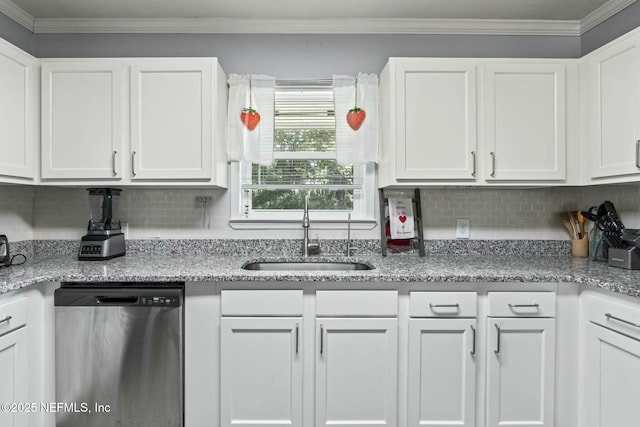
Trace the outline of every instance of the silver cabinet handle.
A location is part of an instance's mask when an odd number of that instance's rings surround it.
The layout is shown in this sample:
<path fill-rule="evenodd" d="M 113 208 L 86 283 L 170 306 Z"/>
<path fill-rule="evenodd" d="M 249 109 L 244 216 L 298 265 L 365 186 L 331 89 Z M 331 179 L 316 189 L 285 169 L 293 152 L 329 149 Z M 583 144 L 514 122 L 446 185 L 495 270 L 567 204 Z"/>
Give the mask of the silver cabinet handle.
<path fill-rule="evenodd" d="M 538 303 L 526 304 L 510 304 L 509 302 L 508 306 L 512 309 L 517 308 L 538 308 L 539 306 L 539 304 Z"/>
<path fill-rule="evenodd" d="M 491 177 L 495 177 L 496 169 L 496 159 L 495 152 L 490 152 L 490 153 L 492 160 L 492 170 L 490 175 Z"/>
<path fill-rule="evenodd" d="M 613 315 L 609 313 L 605 313 L 607 320 L 611 320 L 612 319 L 620 322 L 627 325 L 631 326 L 635 328 L 640 328 L 640 324 L 635 323 L 621 318 Z"/>
<path fill-rule="evenodd" d="M 132 177 L 134 177 L 136 176 L 135 169 L 135 158 L 136 152 L 134 151 L 132 151 L 131 160 L 132 162 L 131 167 L 131 171 Z"/>
<path fill-rule="evenodd" d="M 117 151 L 114 150 L 112 153 L 112 174 L 114 177 L 117 176 L 116 165 L 116 159 Z"/>
<path fill-rule="evenodd" d="M 298 354 L 299 350 L 299 324 L 296 324 L 295 333 L 295 353 Z"/>
<path fill-rule="evenodd" d="M 321 323 L 320 328 L 320 354 L 323 354 L 323 326 Z"/>
<path fill-rule="evenodd" d="M 431 304 L 431 303 L 429 304 L 430 308 L 458 308 L 459 306 L 459 304 L 458 303 L 452 304 Z"/>
<path fill-rule="evenodd" d="M 470 352 L 471 355 L 475 355 L 476 351 L 476 329 L 472 326 L 470 326 L 472 333 L 472 349 Z"/>
<path fill-rule="evenodd" d="M 473 166 L 473 168 L 471 176 L 474 177 L 476 176 L 476 153 L 475 151 L 471 151 Z"/>
<path fill-rule="evenodd" d="M 5 322 L 9 322 L 12 318 L 12 316 L 8 316 L 4 318 L 5 319 L 0 320 L 0 324 L 4 323 Z"/>
<path fill-rule="evenodd" d="M 636 143 L 636 167 L 639 168 L 640 168 L 640 162 L 639 158 L 640 154 L 640 140 L 637 140 Z"/>
<path fill-rule="evenodd" d="M 496 348 L 494 351 L 495 354 L 499 354 L 500 353 L 501 335 L 501 329 L 499 325 L 498 324 L 494 324 L 495 328 L 496 328 L 497 334 Z"/>

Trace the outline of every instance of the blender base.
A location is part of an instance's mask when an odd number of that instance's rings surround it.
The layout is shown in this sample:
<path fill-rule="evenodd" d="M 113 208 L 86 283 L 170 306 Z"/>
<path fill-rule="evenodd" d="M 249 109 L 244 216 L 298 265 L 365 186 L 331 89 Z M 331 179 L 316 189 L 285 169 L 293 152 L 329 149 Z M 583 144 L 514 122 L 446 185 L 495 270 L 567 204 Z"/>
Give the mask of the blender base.
<path fill-rule="evenodd" d="M 117 233 L 119 234 L 105 235 L 86 235 L 82 237 L 80 248 L 78 252 L 78 260 L 106 260 L 125 255 L 126 251 L 124 233 Z"/>

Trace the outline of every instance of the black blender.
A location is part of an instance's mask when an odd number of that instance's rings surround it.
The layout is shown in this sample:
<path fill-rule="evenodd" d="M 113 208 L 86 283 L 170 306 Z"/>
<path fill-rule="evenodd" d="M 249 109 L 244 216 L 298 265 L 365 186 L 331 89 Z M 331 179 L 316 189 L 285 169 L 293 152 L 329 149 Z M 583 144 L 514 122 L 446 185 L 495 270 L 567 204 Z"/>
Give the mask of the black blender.
<path fill-rule="evenodd" d="M 105 260 L 125 255 L 125 239 L 121 227 L 119 216 L 119 196 L 122 190 L 113 188 L 88 188 L 91 217 L 88 224 L 88 233 L 82 237 L 80 248 L 78 254 L 78 260 Z"/>

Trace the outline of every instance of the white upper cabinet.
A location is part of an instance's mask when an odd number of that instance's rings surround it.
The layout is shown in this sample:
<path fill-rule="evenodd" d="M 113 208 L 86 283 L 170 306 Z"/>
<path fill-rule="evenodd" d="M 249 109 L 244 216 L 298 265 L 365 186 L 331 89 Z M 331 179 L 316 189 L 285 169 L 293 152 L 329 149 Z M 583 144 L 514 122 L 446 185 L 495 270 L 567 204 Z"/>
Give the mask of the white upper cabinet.
<path fill-rule="evenodd" d="M 490 63 L 483 67 L 483 96 L 482 111 L 484 135 L 483 143 L 485 163 L 485 180 L 564 180 L 566 176 L 566 82 L 566 65 L 562 63 L 518 63 Z"/>
<path fill-rule="evenodd" d="M 382 186 L 429 180 L 454 180 L 475 181 L 476 131 L 476 66 L 472 59 L 391 58 L 381 75 L 380 118 L 381 137 L 379 179 Z"/>
<path fill-rule="evenodd" d="M 470 60 L 392 58 L 384 72 L 383 80 L 387 81 L 386 92 L 383 97 L 385 103 L 381 106 L 386 122 L 383 150 L 380 163 L 395 171 L 396 180 L 474 180 L 475 167 L 474 158 L 476 150 L 476 75 L 474 62 Z"/>
<path fill-rule="evenodd" d="M 37 95 L 38 91 L 37 76 L 38 60 L 12 45 L 0 39 L 0 95 L 0 149 L 0 176 L 6 176 L 33 179 L 34 175 L 35 150 L 37 139 Z"/>
<path fill-rule="evenodd" d="M 591 163 L 589 176 L 593 182 L 597 182 L 598 178 L 621 177 L 640 173 L 640 34 L 636 31 L 630 35 L 624 36 L 583 58 L 587 74 L 587 87 L 588 119 L 585 125 L 590 145 L 590 157 Z"/>
<path fill-rule="evenodd" d="M 73 183 L 93 184 L 115 179 L 119 185 L 152 183 L 227 186 L 226 143 L 226 120 L 227 94 L 226 77 L 215 58 L 168 58 L 162 59 L 57 60 L 44 60 L 42 66 L 42 179 L 56 179 L 56 183 Z"/>
<path fill-rule="evenodd" d="M 215 71 L 216 61 L 174 61 L 160 60 L 156 62 L 148 62 L 134 63 L 131 68 L 131 137 L 132 179 L 207 179 L 211 177 L 212 115 L 213 104 L 212 75 Z"/>
<path fill-rule="evenodd" d="M 568 105 L 574 108 L 577 100 L 577 68 L 575 60 L 487 59 L 465 59 L 391 58 L 381 75 L 380 118 L 380 143 L 379 186 L 466 184 L 478 185 L 531 183 L 538 185 L 565 183 L 568 177 L 566 160 L 570 123 L 578 123 L 568 111 Z"/>
<path fill-rule="evenodd" d="M 42 178 L 113 179 L 120 179 L 123 175 L 121 158 L 123 154 L 123 113 L 124 103 L 123 64 L 111 61 L 100 62 L 90 61 L 66 61 L 62 62 L 42 62 Z"/>

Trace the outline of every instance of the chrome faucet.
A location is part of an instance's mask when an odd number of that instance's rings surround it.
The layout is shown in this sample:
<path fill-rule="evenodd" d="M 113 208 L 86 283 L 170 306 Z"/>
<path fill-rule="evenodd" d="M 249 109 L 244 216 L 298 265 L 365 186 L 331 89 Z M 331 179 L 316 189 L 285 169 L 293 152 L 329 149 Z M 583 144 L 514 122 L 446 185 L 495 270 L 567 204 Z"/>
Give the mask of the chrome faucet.
<path fill-rule="evenodd" d="M 304 210 L 302 224 L 304 234 L 303 239 L 302 256 L 306 258 L 309 256 L 309 237 L 308 235 L 310 223 L 308 209 L 309 196 L 307 195 L 304 200 Z"/>
<path fill-rule="evenodd" d="M 303 229 L 304 233 L 303 238 L 302 257 L 306 258 L 311 254 L 320 254 L 320 244 L 319 240 L 316 235 L 316 243 L 309 242 L 309 232 L 310 222 L 308 210 L 309 196 L 307 195 L 304 202 L 304 210 L 302 224 Z"/>
<path fill-rule="evenodd" d="M 347 239 L 346 256 L 349 257 L 351 256 L 351 249 L 352 251 L 351 244 L 351 213 L 348 213 L 347 224 Z"/>

